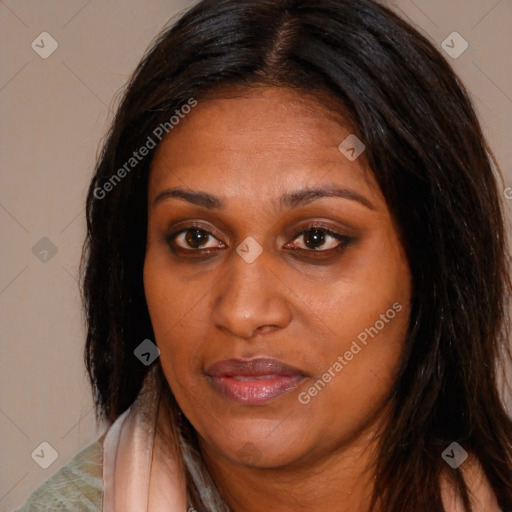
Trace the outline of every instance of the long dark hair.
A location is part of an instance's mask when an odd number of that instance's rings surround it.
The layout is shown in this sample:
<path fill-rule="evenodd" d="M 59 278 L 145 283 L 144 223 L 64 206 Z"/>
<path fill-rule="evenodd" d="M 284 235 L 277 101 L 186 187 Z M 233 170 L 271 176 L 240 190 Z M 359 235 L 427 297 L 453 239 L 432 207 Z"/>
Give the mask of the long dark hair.
<path fill-rule="evenodd" d="M 152 154 L 126 166 L 135 151 L 148 143 L 148 137 L 158 144 L 155 128 L 164 126 L 171 131 L 170 117 L 193 99 L 199 102 L 211 90 L 229 86 L 255 87 L 259 85 L 292 87 L 306 94 L 323 93 L 335 100 L 366 145 L 365 157 L 382 190 L 399 231 L 414 278 L 410 326 L 398 375 L 390 396 L 392 419 L 380 436 L 380 452 L 375 463 L 376 478 L 374 502 L 387 512 L 443 511 L 439 477 L 446 470 L 470 511 L 470 493 L 460 469 L 450 469 L 440 455 L 454 441 L 477 457 L 504 511 L 512 511 L 512 422 L 505 409 L 498 385 L 501 365 L 510 354 L 507 331 L 511 288 L 501 198 L 493 168 L 499 176 L 498 166 L 484 138 L 468 93 L 442 55 L 429 41 L 390 10 L 372 0 L 203 0 L 184 14 L 173 26 L 165 29 L 142 60 L 129 83 L 103 147 L 87 198 L 87 236 L 82 260 L 84 302 L 87 316 L 86 362 L 95 393 L 98 415 L 112 421 L 133 403 L 148 369 L 132 353 L 143 340 L 154 338 L 144 294 L 142 274 L 147 224 L 147 183 Z"/>

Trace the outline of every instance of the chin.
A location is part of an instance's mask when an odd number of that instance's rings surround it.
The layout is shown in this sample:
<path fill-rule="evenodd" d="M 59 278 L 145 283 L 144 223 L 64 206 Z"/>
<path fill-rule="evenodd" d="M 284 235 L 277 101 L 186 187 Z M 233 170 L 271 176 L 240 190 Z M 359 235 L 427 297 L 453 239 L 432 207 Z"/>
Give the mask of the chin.
<path fill-rule="evenodd" d="M 307 456 L 316 444 L 306 437 L 306 432 L 296 430 L 291 426 L 284 430 L 281 426 L 276 429 L 279 423 L 274 420 L 266 421 L 236 422 L 230 425 L 223 424 L 221 430 L 207 436 L 209 447 L 227 459 L 234 463 L 250 467 L 269 468 L 276 468 L 289 465 Z"/>

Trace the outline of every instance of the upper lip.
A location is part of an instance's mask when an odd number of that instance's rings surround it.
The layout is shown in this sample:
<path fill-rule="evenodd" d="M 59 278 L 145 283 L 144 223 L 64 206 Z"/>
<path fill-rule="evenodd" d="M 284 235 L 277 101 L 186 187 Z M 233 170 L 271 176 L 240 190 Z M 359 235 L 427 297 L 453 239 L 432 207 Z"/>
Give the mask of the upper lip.
<path fill-rule="evenodd" d="M 207 367 L 205 371 L 206 374 L 213 377 L 228 377 L 243 376 L 254 377 L 272 375 L 290 376 L 297 375 L 305 375 L 302 371 L 277 359 L 260 357 L 246 360 L 242 359 L 226 359 L 212 364 Z"/>

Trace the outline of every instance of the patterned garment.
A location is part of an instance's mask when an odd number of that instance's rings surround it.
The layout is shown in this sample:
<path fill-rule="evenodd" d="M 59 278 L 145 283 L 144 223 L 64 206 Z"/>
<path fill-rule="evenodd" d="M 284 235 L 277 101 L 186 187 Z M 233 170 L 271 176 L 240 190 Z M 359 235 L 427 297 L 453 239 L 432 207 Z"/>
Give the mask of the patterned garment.
<path fill-rule="evenodd" d="M 103 508 L 103 449 L 100 441 L 98 440 L 87 447 L 76 455 L 70 463 L 62 468 L 52 477 L 39 487 L 16 512 L 101 512 Z M 212 499 L 212 492 L 209 484 L 203 481 L 198 470 L 196 458 L 187 443 L 182 441 L 185 447 L 184 456 L 185 463 L 200 492 L 202 498 L 212 511 L 219 511 L 229 510 L 229 508 L 217 507 Z M 186 510 L 195 510 L 189 506 Z"/>
<path fill-rule="evenodd" d="M 103 453 L 100 442 L 96 441 L 77 454 L 71 462 L 60 470 L 33 493 L 18 512 L 102 512 L 103 486 L 102 469 Z"/>

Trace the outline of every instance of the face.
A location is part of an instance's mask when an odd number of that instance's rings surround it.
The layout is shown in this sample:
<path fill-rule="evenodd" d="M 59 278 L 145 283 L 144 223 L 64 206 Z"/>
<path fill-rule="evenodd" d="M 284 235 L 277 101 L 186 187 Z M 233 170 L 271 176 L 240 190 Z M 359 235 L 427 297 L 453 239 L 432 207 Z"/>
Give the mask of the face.
<path fill-rule="evenodd" d="M 212 454 L 246 466 L 274 467 L 311 462 L 348 444 L 379 417 L 396 373 L 409 320 L 410 280 L 409 268 L 386 202 L 364 160 L 364 153 L 353 161 L 337 148 L 353 131 L 316 102 L 285 88 L 269 88 L 202 100 L 161 143 L 152 162 L 148 192 L 148 232 L 144 273 L 145 292 L 163 371 L 181 409 L 198 432 L 201 444 Z"/>

